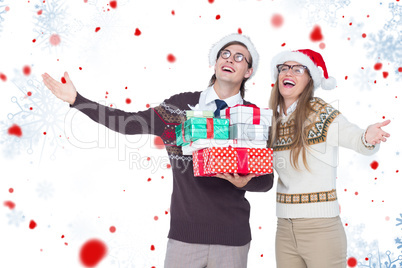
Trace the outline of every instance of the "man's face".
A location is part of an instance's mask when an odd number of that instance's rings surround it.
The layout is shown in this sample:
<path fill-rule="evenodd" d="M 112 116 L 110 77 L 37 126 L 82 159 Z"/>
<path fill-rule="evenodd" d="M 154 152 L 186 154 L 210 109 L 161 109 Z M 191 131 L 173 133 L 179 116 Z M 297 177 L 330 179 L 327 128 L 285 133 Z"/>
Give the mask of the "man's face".
<path fill-rule="evenodd" d="M 215 72 L 217 80 L 228 82 L 234 84 L 234 85 L 241 84 L 244 79 L 250 77 L 253 71 L 253 68 L 248 68 L 248 64 L 246 61 L 250 62 L 251 57 L 249 51 L 244 46 L 235 44 L 236 45 L 231 45 L 225 48 L 224 51 L 229 51 L 231 56 L 225 59 L 221 56 L 219 56 L 215 65 Z M 242 62 L 237 62 L 234 58 L 236 53 L 240 53 L 244 56 Z"/>

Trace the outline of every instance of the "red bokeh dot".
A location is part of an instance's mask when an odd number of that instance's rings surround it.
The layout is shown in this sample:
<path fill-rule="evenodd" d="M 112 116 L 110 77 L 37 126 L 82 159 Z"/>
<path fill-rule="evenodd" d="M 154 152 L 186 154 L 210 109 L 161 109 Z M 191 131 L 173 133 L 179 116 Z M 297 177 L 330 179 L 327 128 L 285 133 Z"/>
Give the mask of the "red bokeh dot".
<path fill-rule="evenodd" d="M 172 167 L 171 166 L 170 164 L 166 164 L 168 165 L 166 166 L 168 169 Z"/>
<path fill-rule="evenodd" d="M 153 245 L 151 245 L 150 250 L 153 251 L 155 250 L 155 246 Z"/>
<path fill-rule="evenodd" d="M 378 168 L 379 164 L 377 161 L 372 161 L 372 164 L 371 162 L 370 167 L 374 170 L 376 170 Z"/>
<path fill-rule="evenodd" d="M 320 43 L 319 46 L 320 49 L 325 49 L 326 46 L 325 43 Z"/>
<path fill-rule="evenodd" d="M 36 222 L 33 220 L 31 220 L 29 224 L 29 228 L 32 229 L 36 228 L 37 226 Z"/>
<path fill-rule="evenodd" d="M 350 257 L 347 262 L 348 266 L 352 267 L 356 267 L 357 263 L 357 262 L 356 258 L 352 257 Z"/>
<path fill-rule="evenodd" d="M 48 133 L 44 132 L 43 131 L 43 135 L 46 135 Z"/>
<path fill-rule="evenodd" d="M 61 43 L 61 39 L 59 35 L 57 34 L 52 34 L 49 39 L 49 41 L 52 46 L 56 46 L 60 44 Z"/>
<path fill-rule="evenodd" d="M 7 76 L 5 74 L 1 73 L 0 74 L 0 79 L 4 82 L 8 81 L 7 80 Z"/>
<path fill-rule="evenodd" d="M 29 75 L 31 74 L 31 70 L 30 66 L 27 65 L 23 67 L 23 71 L 24 75 L 28 76 Z"/>
<path fill-rule="evenodd" d="M 125 104 L 130 104 L 131 103 L 131 99 L 130 98 L 126 98 L 125 102 L 127 103 Z"/>
<path fill-rule="evenodd" d="M 281 47 L 282 46 L 283 48 L 286 44 L 287 43 L 282 43 Z"/>
<path fill-rule="evenodd" d="M 159 219 L 158 216 L 154 216 L 154 220 L 157 221 Z"/>
<path fill-rule="evenodd" d="M 374 70 L 378 70 L 377 71 L 381 69 L 382 67 L 382 63 L 376 63 L 374 66 Z"/>
<path fill-rule="evenodd" d="M 110 1 L 110 7 L 115 9 L 116 7 L 117 9 L 117 1 Z"/>
<path fill-rule="evenodd" d="M 9 188 L 9 193 L 13 193 L 14 191 L 14 189 L 13 188 Z"/>
<path fill-rule="evenodd" d="M 214 3 L 214 0 L 209 0 L 207 1 L 211 4 Z"/>
<path fill-rule="evenodd" d="M 402 72 L 402 67 L 399 67 L 398 70 L 398 72 Z"/>
<path fill-rule="evenodd" d="M 158 149 L 164 149 L 165 147 L 164 143 L 161 137 L 158 136 L 154 138 L 154 146 Z"/>
<path fill-rule="evenodd" d="M 362 35 L 363 38 L 366 38 L 367 36 L 364 32 Z"/>
<path fill-rule="evenodd" d="M 109 229 L 109 230 L 111 233 L 115 233 L 116 231 L 116 227 L 115 226 L 111 226 Z"/>
<path fill-rule="evenodd" d="M 84 243 L 80 250 L 80 254 L 79 254 L 81 262 L 84 266 L 89 267 L 93 267 L 95 266 L 103 259 L 107 252 L 107 248 L 105 244 L 101 241 L 97 239 L 91 239 Z"/>
<path fill-rule="evenodd" d="M 95 33 L 96 32 L 100 31 L 101 28 L 100 27 L 96 27 L 95 29 Z"/>
<path fill-rule="evenodd" d="M 171 12 L 172 15 L 175 15 L 175 11 L 173 9 Z"/>
<path fill-rule="evenodd" d="M 32 92 L 30 91 L 28 91 L 27 94 L 27 96 L 30 96 L 28 97 L 32 96 Z"/>
<path fill-rule="evenodd" d="M 238 34 L 242 34 L 242 29 L 240 28 L 238 28 Z"/>
<path fill-rule="evenodd" d="M 355 195 L 358 195 L 358 192 L 355 192 Z"/>
<path fill-rule="evenodd" d="M 63 77 L 61 77 L 61 82 L 64 84 L 66 84 L 66 79 Z"/>
<path fill-rule="evenodd" d="M 320 26 L 316 25 L 313 29 L 311 33 L 310 34 L 310 39 L 313 41 L 319 41 L 323 40 L 323 37 Z"/>
<path fill-rule="evenodd" d="M 272 26 L 275 26 L 273 27 L 278 28 L 282 26 L 284 21 L 284 19 L 282 15 L 278 14 L 274 14 L 271 18 L 271 22 Z"/>
<path fill-rule="evenodd" d="M 136 36 L 140 36 L 142 32 L 137 28 L 136 27 L 134 35 Z"/>
<path fill-rule="evenodd" d="M 167 57 L 168 62 L 173 63 L 176 61 L 176 57 L 172 54 L 168 54 Z"/>
<path fill-rule="evenodd" d="M 348 78 L 348 76 L 345 76 L 345 80 L 349 79 Z"/>
<path fill-rule="evenodd" d="M 146 104 L 146 108 L 150 108 L 150 104 Z"/>
<path fill-rule="evenodd" d="M 219 15 L 220 14 L 216 15 L 216 20 L 218 20 L 222 17 Z"/>
<path fill-rule="evenodd" d="M 388 77 L 389 73 L 387 72 L 383 72 L 383 78 L 386 79 Z"/>

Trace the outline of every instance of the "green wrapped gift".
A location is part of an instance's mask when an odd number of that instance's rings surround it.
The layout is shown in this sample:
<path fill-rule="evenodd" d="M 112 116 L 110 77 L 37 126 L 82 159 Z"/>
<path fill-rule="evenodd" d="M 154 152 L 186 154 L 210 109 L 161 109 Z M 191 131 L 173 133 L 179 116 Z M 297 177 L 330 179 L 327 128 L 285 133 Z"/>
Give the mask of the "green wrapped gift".
<path fill-rule="evenodd" d="M 214 116 L 214 112 L 212 111 L 193 110 L 192 110 L 187 110 L 186 113 L 186 118 L 187 120 L 193 117 L 211 118 L 215 117 Z"/>
<path fill-rule="evenodd" d="M 229 119 L 209 118 L 202 118 L 194 117 L 187 120 L 182 124 L 176 126 L 176 145 L 179 146 L 186 145 L 195 140 L 200 139 L 229 139 Z"/>

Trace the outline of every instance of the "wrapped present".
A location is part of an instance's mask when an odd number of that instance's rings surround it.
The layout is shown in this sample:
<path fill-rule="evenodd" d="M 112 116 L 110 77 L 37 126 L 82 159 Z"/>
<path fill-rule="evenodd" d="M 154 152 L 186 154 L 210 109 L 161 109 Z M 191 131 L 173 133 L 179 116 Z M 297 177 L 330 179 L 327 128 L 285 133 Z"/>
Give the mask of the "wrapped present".
<path fill-rule="evenodd" d="M 206 139 L 199 139 L 195 141 L 194 141 L 182 146 L 182 154 L 185 155 L 192 155 L 193 152 L 202 149 L 210 147 L 232 147 L 239 148 L 237 147 L 252 148 L 265 148 L 267 147 L 267 143 L 266 141 L 258 140 L 242 140 L 230 139 L 226 140 Z"/>
<path fill-rule="evenodd" d="M 193 164 L 194 176 L 214 176 L 219 173 L 236 173 L 240 175 L 246 175 L 252 173 L 259 175 L 272 173 L 272 169 L 273 165 L 272 161 L 273 157 L 273 150 L 270 148 L 260 148 L 262 149 L 251 148 L 215 147 L 212 147 L 193 152 Z"/>
<path fill-rule="evenodd" d="M 267 125 L 262 125 L 242 124 L 234 124 L 230 126 L 229 127 L 229 138 L 231 139 L 246 140 L 264 140 L 264 141 L 268 140 L 269 136 L 269 128 L 271 128 Z"/>
<path fill-rule="evenodd" d="M 193 117 L 209 118 L 213 118 L 214 116 L 214 112 L 212 111 L 193 110 L 192 110 L 187 110 L 186 113 L 186 118 L 187 120 Z"/>
<path fill-rule="evenodd" d="M 192 141 L 199 139 L 229 139 L 229 123 L 228 119 L 208 118 L 200 118 L 194 117 L 185 121 L 184 124 L 180 124 L 179 126 L 176 126 L 176 142 L 177 146 L 185 145 Z"/>
<path fill-rule="evenodd" d="M 265 125 L 272 126 L 272 118 L 273 114 L 271 109 L 259 108 L 254 105 L 235 105 L 237 106 L 230 107 L 220 111 L 221 118 L 229 119 L 230 125 L 242 123 L 245 124 L 261 125 Z"/>

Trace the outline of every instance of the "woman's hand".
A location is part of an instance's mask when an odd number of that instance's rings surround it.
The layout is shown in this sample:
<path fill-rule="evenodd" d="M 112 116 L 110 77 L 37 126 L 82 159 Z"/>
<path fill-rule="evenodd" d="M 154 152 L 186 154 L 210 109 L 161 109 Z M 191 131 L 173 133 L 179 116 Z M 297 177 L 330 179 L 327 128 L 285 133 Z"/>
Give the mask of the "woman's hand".
<path fill-rule="evenodd" d="M 389 120 L 387 120 L 381 123 L 377 123 L 369 126 L 367 129 L 365 136 L 366 141 L 372 145 L 379 144 L 382 142 L 386 142 L 387 138 L 390 137 L 390 134 L 382 130 L 381 128 L 388 125 L 391 121 Z"/>
<path fill-rule="evenodd" d="M 75 101 L 77 94 L 76 88 L 74 86 L 67 72 L 66 73 L 65 71 L 63 79 L 64 77 L 65 83 L 61 83 L 52 78 L 49 74 L 46 73 L 42 74 L 43 81 L 46 87 L 51 90 L 52 93 L 58 98 L 72 105 Z"/>
<path fill-rule="evenodd" d="M 256 176 L 255 174 L 250 174 L 243 176 L 241 176 L 235 173 L 236 174 L 232 175 L 228 173 L 223 173 L 219 174 L 216 174 L 215 177 L 216 177 L 227 180 L 237 187 L 240 188 L 244 187 L 252 178 Z"/>

